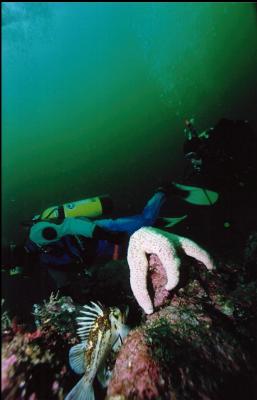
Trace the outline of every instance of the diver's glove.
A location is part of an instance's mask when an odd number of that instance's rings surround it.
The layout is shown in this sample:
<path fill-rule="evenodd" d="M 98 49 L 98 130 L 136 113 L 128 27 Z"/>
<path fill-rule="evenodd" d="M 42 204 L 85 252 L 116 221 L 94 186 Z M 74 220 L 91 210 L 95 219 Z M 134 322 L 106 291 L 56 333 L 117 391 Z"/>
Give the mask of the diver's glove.
<path fill-rule="evenodd" d="M 125 242 L 128 238 L 128 234 L 125 232 L 117 232 L 104 229 L 98 226 L 96 226 L 93 232 L 93 239 L 104 240 L 106 240 L 112 243 L 119 244 L 121 244 Z"/>
<path fill-rule="evenodd" d="M 34 271 L 30 271 L 28 268 L 21 266 L 13 266 L 15 267 L 7 268 L 3 268 L 2 266 L 2 272 L 6 272 L 11 278 L 31 278 L 32 276 L 32 272 Z"/>
<path fill-rule="evenodd" d="M 2 272 L 6 272 L 8 275 L 13 277 L 14 276 L 19 276 L 23 275 L 23 268 L 19 266 L 15 266 L 11 267 L 3 265 L 2 264 L 1 269 Z"/>
<path fill-rule="evenodd" d="M 9 269 L 9 275 L 12 276 L 19 276 L 23 275 L 24 270 L 23 269 L 23 268 L 19 266 L 15 266 L 15 267 Z"/>

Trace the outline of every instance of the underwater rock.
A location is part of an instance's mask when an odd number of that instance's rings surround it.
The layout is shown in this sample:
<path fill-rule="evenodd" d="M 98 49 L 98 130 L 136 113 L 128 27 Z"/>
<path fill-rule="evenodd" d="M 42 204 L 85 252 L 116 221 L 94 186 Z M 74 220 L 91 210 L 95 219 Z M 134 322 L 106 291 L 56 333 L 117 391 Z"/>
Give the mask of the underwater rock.
<path fill-rule="evenodd" d="M 244 262 L 246 269 L 247 267 L 249 281 L 254 280 L 252 279 L 257 279 L 257 232 L 252 232 L 249 236 L 246 245 L 244 253 Z"/>
<path fill-rule="evenodd" d="M 35 320 L 36 325 L 39 329 L 40 327 L 45 329 L 46 326 L 50 326 L 60 332 L 60 333 L 75 332 L 76 329 L 74 320 L 74 316 L 79 310 L 79 306 L 75 305 L 71 297 L 60 297 L 58 291 L 56 295 L 52 293 L 48 301 L 45 300 L 42 305 L 34 304 L 33 309 L 33 313 Z"/>
<path fill-rule="evenodd" d="M 165 393 L 164 382 L 161 375 L 161 369 L 157 362 L 150 356 L 144 337 L 144 331 L 140 328 L 135 330 L 125 339 L 123 349 L 118 356 L 110 383 L 107 391 L 108 399 L 114 399 L 118 398 L 123 399 L 155 399 Z"/>
<path fill-rule="evenodd" d="M 88 293 L 96 300 L 108 305 L 130 304 L 129 317 L 137 327 L 129 333 L 120 351 L 111 362 L 111 368 L 114 364 L 113 375 L 107 388 L 107 400 L 171 399 L 182 400 L 200 399 L 205 400 L 237 400 L 257 398 L 257 350 L 257 276 L 249 273 L 249 263 L 242 264 L 219 262 L 216 270 L 210 273 L 201 263 L 189 257 L 184 260 L 179 285 L 171 292 L 164 292 L 165 281 L 162 266 L 155 255 L 149 255 L 150 275 L 154 291 L 153 300 L 156 311 L 150 315 L 142 314 L 129 287 L 129 270 L 125 261 L 118 261 L 95 267 Z M 14 321 L 2 334 L 2 398 L 6 400 L 20 399 L 41 400 L 62 400 L 77 382 L 77 376 L 69 369 L 67 356 L 70 348 L 78 343 L 75 321 L 81 307 L 70 298 L 51 295 L 49 300 L 34 307 L 34 314 L 37 325 L 36 331 L 27 331 L 23 325 Z M 95 387 L 98 400 L 103 399 L 105 390 Z M 101 284 L 97 286 L 98 278 Z"/>
<path fill-rule="evenodd" d="M 212 400 L 225 400 L 229 398 L 240 400 L 245 398 L 254 399 L 257 395 L 256 362 L 257 326 L 257 301 L 256 297 L 257 281 L 246 282 L 247 272 L 242 266 L 219 264 L 216 272 L 210 275 L 203 266 L 192 267 L 187 280 L 183 286 L 178 288 L 169 300 L 164 300 L 168 305 L 148 316 L 146 320 L 136 329 L 130 332 L 116 360 L 112 378 L 108 387 L 108 400 L 115 399 L 166 399 L 189 400 L 193 399 Z"/>
<path fill-rule="evenodd" d="M 94 296 L 101 302 L 106 305 L 111 306 L 121 304 L 127 304 L 127 300 L 133 296 L 129 283 L 129 269 L 126 260 L 120 260 L 118 261 L 111 261 L 105 264 L 98 265 L 95 270 L 95 274 L 93 274 L 94 280 Z"/>
<path fill-rule="evenodd" d="M 244 259 L 245 263 L 253 261 L 257 262 L 257 232 L 252 232 L 249 236 L 247 241 L 244 253 Z"/>
<path fill-rule="evenodd" d="M 75 322 L 76 308 L 71 299 L 52 295 L 49 300 L 34 308 L 35 317 L 37 322 L 37 329 L 33 332 L 29 332 L 24 325 L 21 329 L 17 323 L 12 324 L 8 331 L 2 331 L 2 377 L 1 398 L 6 400 L 21 399 L 39 400 L 42 399 L 63 399 L 64 395 L 75 382 L 76 378 L 67 367 L 67 355 L 70 347 L 79 342 L 75 330 Z"/>
<path fill-rule="evenodd" d="M 133 295 L 129 282 L 129 269 L 126 260 L 119 260 L 117 261 L 112 261 L 105 263 L 102 262 L 94 265 L 84 271 L 84 274 L 73 281 L 69 290 L 69 294 L 74 300 L 76 302 L 83 305 L 88 303 L 91 301 L 99 301 L 107 306 L 113 306 L 121 304 L 127 304 L 132 301 Z"/>
<path fill-rule="evenodd" d="M 163 266 L 157 255 L 153 254 L 151 254 L 148 261 L 149 263 L 149 272 L 150 270 L 149 276 L 153 291 L 153 302 L 154 308 L 157 308 L 164 305 L 169 297 L 170 293 L 165 287 L 167 282 L 167 279 L 165 271 Z"/>
<path fill-rule="evenodd" d="M 11 327 L 11 321 L 7 310 L 4 311 L 3 308 L 4 302 L 5 304 L 5 299 L 1 299 L 1 327 L 2 331 L 4 331 Z"/>
<path fill-rule="evenodd" d="M 13 364 L 15 364 L 17 360 L 17 357 L 13 354 L 8 357 L 4 359 L 3 358 L 2 367 L 1 373 L 2 371 L 1 378 L 1 385 L 2 391 L 5 391 L 9 387 L 11 382 L 8 375 L 9 370 L 12 368 Z"/>

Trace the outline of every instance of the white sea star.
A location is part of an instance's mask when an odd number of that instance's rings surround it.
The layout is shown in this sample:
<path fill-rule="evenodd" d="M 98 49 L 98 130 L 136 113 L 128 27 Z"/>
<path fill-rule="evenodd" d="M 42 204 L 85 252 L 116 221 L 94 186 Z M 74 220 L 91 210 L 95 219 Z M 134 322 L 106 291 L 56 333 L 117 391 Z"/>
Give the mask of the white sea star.
<path fill-rule="evenodd" d="M 151 314 L 153 311 L 153 305 L 148 292 L 147 287 L 148 260 L 147 254 L 156 254 L 159 258 L 166 272 L 167 280 L 165 288 L 169 291 L 176 287 L 179 281 L 179 272 L 181 261 L 179 256 L 176 250 L 182 251 L 187 255 L 201 262 L 206 266 L 208 270 L 212 270 L 214 266 L 213 262 L 209 254 L 193 241 L 187 238 L 178 236 L 156 228 L 150 227 L 143 227 L 136 231 L 130 238 L 128 249 L 127 258 L 130 270 L 130 285 L 138 304 L 142 307 L 146 314 Z"/>

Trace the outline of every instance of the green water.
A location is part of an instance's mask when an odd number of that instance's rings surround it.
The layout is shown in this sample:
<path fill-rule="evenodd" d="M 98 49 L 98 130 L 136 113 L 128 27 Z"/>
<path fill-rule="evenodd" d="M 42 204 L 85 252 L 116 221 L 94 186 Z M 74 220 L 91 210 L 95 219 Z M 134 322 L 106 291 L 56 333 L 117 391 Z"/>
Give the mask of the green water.
<path fill-rule="evenodd" d="M 203 129 L 215 123 L 221 117 L 255 119 L 257 99 L 257 34 L 256 5 L 249 3 L 69 3 L 2 3 L 2 202 L 2 231 L 3 243 L 21 238 L 23 233 L 18 223 L 38 213 L 48 206 L 102 193 L 110 193 L 119 207 L 130 201 L 140 208 L 159 180 L 181 175 L 183 170 L 182 152 L 184 119 L 195 116 L 197 128 Z"/>

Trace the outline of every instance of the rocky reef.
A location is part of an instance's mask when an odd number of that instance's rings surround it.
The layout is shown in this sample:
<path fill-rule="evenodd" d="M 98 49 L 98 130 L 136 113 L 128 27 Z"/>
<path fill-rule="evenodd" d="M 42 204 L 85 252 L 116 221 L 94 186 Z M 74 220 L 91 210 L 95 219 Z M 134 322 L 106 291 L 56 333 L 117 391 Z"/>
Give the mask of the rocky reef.
<path fill-rule="evenodd" d="M 216 260 L 216 270 L 209 271 L 198 261 L 190 257 L 182 258 L 179 285 L 170 292 L 165 289 L 166 277 L 164 269 L 156 255 L 150 255 L 148 259 L 149 265 L 148 290 L 154 306 L 154 313 L 147 316 L 137 304 L 129 285 L 129 268 L 125 261 L 115 261 L 102 265 L 95 266 L 84 279 L 84 285 L 78 283 L 73 290 L 81 294 L 84 305 L 90 300 L 99 301 L 108 306 L 126 304 L 130 307 L 128 322 L 132 328 L 115 360 L 111 360 L 113 372 L 107 391 L 95 387 L 96 398 L 110 400 L 187 400 L 191 399 L 208 400 L 247 399 L 252 400 L 257 397 L 257 332 L 257 274 L 256 255 L 257 245 L 256 234 L 252 233 L 247 241 L 243 258 L 235 260 Z M 35 327 L 29 330 L 15 320 L 10 321 L 6 309 L 2 314 L 2 398 L 6 400 L 20 399 L 37 400 L 62 400 L 79 379 L 70 369 L 68 359 L 69 349 L 79 341 L 76 332 L 76 318 L 82 306 L 68 297 L 52 295 L 50 299 L 33 307 Z"/>
<path fill-rule="evenodd" d="M 156 312 L 147 316 L 140 326 L 130 332 L 117 358 L 112 377 L 108 389 L 108 400 L 178 399 L 224 400 L 229 398 L 238 399 L 255 399 L 257 394 L 256 362 L 257 326 L 257 283 L 256 276 L 257 266 L 254 257 L 256 253 L 256 236 L 252 235 L 249 239 L 244 258 L 240 265 L 233 262 L 218 262 L 216 271 L 209 272 L 201 265 L 190 258 L 183 260 L 183 276 L 178 287 L 168 296 L 164 288 L 165 281 L 162 267 L 155 256 L 151 258 L 150 280 Z"/>
<path fill-rule="evenodd" d="M 31 400 L 48 399 L 63 399 L 66 392 L 70 386 L 74 384 L 76 379 L 68 368 L 67 355 L 70 347 L 78 342 L 75 332 L 75 315 L 77 315 L 77 310 L 71 298 L 60 297 L 52 295 L 49 300 L 44 302 L 44 304 L 34 306 L 34 312 L 37 329 L 29 332 L 26 327 L 20 324 L 18 324 L 15 318 L 2 332 L 2 384 L 1 386 L 2 394 L 1 398 L 8 400 L 15 400 L 27 399 Z"/>

